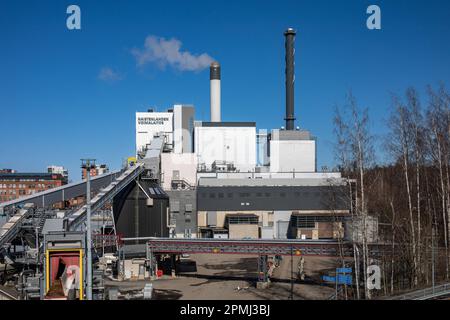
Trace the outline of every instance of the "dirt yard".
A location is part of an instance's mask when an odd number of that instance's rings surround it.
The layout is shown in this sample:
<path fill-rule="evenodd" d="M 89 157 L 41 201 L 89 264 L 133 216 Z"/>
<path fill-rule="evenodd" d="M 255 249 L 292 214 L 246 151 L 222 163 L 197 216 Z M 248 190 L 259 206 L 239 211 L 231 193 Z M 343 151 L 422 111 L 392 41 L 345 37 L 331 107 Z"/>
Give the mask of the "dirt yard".
<path fill-rule="evenodd" d="M 289 298 L 291 290 L 291 257 L 284 257 L 279 267 L 274 270 L 269 288 L 263 289 L 256 289 L 257 265 L 257 257 L 249 255 L 191 255 L 190 259 L 197 261 L 197 273 L 184 274 L 174 278 L 165 276 L 153 282 L 154 294 L 154 299 L 212 300 L 228 300 L 232 299 L 245 300 L 249 299 L 264 300 L 268 299 L 277 300 L 284 300 Z M 313 299 L 326 299 L 334 293 L 334 287 L 321 285 L 319 281 L 320 273 L 335 268 L 336 262 L 335 258 L 313 257 L 305 257 L 304 269 L 306 277 L 304 281 L 295 280 L 293 287 L 293 296 L 294 300 Z M 106 287 L 116 287 L 122 292 L 139 292 L 148 281 L 132 281 L 120 282 L 106 281 Z M 293 257 L 293 269 L 294 279 L 297 275 L 297 267 L 300 257 Z"/>

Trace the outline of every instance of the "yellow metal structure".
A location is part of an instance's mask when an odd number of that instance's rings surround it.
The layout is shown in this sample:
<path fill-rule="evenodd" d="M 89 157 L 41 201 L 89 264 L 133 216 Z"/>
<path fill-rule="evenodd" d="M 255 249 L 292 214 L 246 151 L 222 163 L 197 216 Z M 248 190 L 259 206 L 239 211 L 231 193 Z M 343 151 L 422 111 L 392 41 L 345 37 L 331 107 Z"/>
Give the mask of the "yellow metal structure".
<path fill-rule="evenodd" d="M 66 249 L 47 249 L 46 252 L 46 268 L 45 272 L 46 278 L 46 289 L 45 294 L 47 294 L 49 290 L 50 284 L 50 273 L 49 275 L 50 269 L 49 265 L 50 259 L 50 253 L 55 252 L 79 252 L 79 262 L 80 282 L 79 280 L 80 286 L 80 299 L 78 300 L 83 300 L 84 291 L 83 290 L 83 249 L 79 249 L 70 248 Z"/>
<path fill-rule="evenodd" d="M 136 157 L 128 157 L 127 159 L 127 163 L 128 167 L 130 166 L 134 166 L 132 165 L 136 164 L 137 160 Z"/>

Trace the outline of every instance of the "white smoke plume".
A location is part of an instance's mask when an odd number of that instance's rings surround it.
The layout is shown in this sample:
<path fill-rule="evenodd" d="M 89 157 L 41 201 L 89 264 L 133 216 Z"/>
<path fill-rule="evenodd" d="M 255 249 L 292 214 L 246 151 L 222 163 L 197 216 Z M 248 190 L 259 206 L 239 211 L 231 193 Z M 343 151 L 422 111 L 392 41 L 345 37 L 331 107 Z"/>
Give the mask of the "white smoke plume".
<path fill-rule="evenodd" d="M 159 67 L 164 68 L 168 65 L 180 71 L 200 71 L 208 67 L 213 61 L 212 57 L 205 53 L 197 55 L 193 54 L 188 51 L 180 51 L 182 44 L 178 39 L 172 38 L 168 40 L 162 37 L 158 37 L 150 34 L 145 40 L 144 48 L 142 49 L 133 48 L 132 53 L 136 59 L 136 61 L 138 66 L 143 66 L 151 62 L 156 63 Z"/>

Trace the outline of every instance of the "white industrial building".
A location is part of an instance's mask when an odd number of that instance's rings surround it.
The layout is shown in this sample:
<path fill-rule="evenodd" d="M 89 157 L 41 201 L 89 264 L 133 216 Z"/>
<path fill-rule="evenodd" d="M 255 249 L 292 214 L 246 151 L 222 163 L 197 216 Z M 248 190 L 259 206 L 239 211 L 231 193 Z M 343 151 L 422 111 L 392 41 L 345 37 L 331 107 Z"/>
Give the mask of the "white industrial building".
<path fill-rule="evenodd" d="M 254 171 L 256 164 L 256 130 L 255 123 L 237 122 L 204 122 L 196 124 L 194 134 L 195 140 L 195 151 L 197 155 L 199 165 L 202 166 L 202 171 L 212 171 L 214 164 L 223 163 L 229 164 L 237 171 Z"/>
<path fill-rule="evenodd" d="M 308 131 L 292 130 L 272 130 L 272 136 L 270 142 L 270 172 L 316 172 L 316 141 L 313 139 Z"/>
<path fill-rule="evenodd" d="M 152 108 L 145 112 L 136 112 L 136 155 L 145 150 L 146 146 L 152 142 L 155 135 L 163 135 L 165 138 L 165 148 L 171 152 L 178 153 L 193 153 L 193 138 L 194 116 L 194 107 L 190 105 L 183 105 L 177 104 L 165 112 L 154 112 Z"/>
<path fill-rule="evenodd" d="M 193 153 L 183 153 L 179 154 L 175 153 L 162 153 L 161 164 L 161 184 L 164 190 L 172 190 L 172 183 L 180 184 L 184 183 L 184 187 L 181 185 L 181 189 L 185 189 L 191 186 L 195 186 L 197 182 L 197 156 Z"/>
<path fill-rule="evenodd" d="M 173 112 L 155 112 L 151 109 L 149 109 L 148 112 L 136 112 L 136 154 L 143 151 L 146 147 L 149 144 L 153 141 L 154 135 L 158 133 L 162 133 L 166 137 L 165 141 L 167 145 L 173 145 L 173 133 L 174 129 L 173 118 Z"/>
<path fill-rule="evenodd" d="M 212 63 L 210 69 L 210 100 L 211 116 L 210 121 L 194 121 L 194 106 L 175 105 L 166 112 L 154 112 L 136 113 L 136 153 L 151 148 L 150 143 L 155 135 L 165 137 L 164 147 L 160 157 L 159 182 L 164 190 L 169 194 L 170 208 L 170 235 L 174 237 L 257 238 L 278 238 L 297 237 L 317 239 L 327 239 L 339 237 L 350 211 L 344 195 L 348 192 L 348 181 L 337 172 L 317 172 L 316 153 L 316 140 L 309 131 L 295 127 L 294 105 L 293 40 L 295 33 L 291 28 L 286 33 L 286 126 L 279 129 L 257 131 L 255 122 L 221 122 L 221 69 L 217 62 Z M 338 196 L 341 200 L 330 203 L 332 197 Z"/>
<path fill-rule="evenodd" d="M 193 153 L 193 140 L 194 118 L 194 106 L 190 105 L 180 105 L 178 104 L 173 107 L 174 118 L 173 119 L 173 143 L 174 145 L 173 152 L 177 154 L 186 153 Z"/>

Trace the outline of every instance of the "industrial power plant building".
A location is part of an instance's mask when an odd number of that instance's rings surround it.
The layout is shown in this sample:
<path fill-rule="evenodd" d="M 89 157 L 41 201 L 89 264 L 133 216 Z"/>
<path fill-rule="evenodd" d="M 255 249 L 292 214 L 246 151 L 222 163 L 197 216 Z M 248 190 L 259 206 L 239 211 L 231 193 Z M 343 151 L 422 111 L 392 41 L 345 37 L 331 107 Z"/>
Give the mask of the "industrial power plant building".
<path fill-rule="evenodd" d="M 295 127 L 294 104 L 294 48 L 295 30 L 289 29 L 285 32 L 286 46 L 286 126 L 279 129 L 257 131 L 256 122 L 221 122 L 221 66 L 215 61 L 210 68 L 211 120 L 207 121 L 194 121 L 195 111 L 193 105 L 175 105 L 164 112 L 156 112 L 152 109 L 136 113 L 136 154 L 138 162 L 144 162 L 152 172 L 152 183 L 157 183 L 161 188 L 161 193 L 152 195 L 149 189 L 156 188 L 154 184 L 136 182 L 135 187 L 130 187 L 116 204 L 115 215 L 119 215 L 122 207 L 134 211 L 132 202 L 128 205 L 127 199 L 140 199 L 137 212 L 131 222 L 118 221 L 118 229 L 123 222 L 127 225 L 127 233 L 136 236 L 166 236 L 182 238 L 223 238 L 238 239 L 245 238 L 282 239 L 289 238 L 312 239 L 333 239 L 344 237 L 345 223 L 350 214 L 349 183 L 337 172 L 317 172 L 316 153 L 316 140 L 309 131 Z M 141 232 L 131 232 L 132 225 L 137 225 L 136 218 L 151 215 L 159 228 L 140 227 Z M 156 206 L 145 206 L 145 197 L 162 202 Z M 167 232 L 161 230 L 161 222 L 166 224 Z"/>

